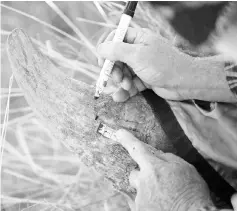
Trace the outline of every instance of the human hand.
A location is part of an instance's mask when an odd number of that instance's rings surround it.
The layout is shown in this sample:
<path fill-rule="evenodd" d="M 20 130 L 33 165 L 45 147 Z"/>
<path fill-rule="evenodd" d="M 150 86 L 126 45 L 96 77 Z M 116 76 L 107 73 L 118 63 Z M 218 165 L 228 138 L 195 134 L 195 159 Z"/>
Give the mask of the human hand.
<path fill-rule="evenodd" d="M 185 54 L 181 54 L 178 50 L 174 48 L 170 42 L 164 38 L 153 33 L 147 29 L 139 29 L 129 28 L 125 37 L 124 42 L 118 43 L 111 42 L 116 31 L 111 32 L 104 43 L 100 44 L 97 49 L 98 53 L 102 58 L 99 61 L 99 65 L 102 66 L 105 58 L 116 62 L 112 72 L 112 78 L 115 83 L 119 83 L 122 87 L 113 95 L 114 101 L 125 101 L 130 97 L 147 88 L 153 89 L 158 95 L 167 99 L 183 99 L 181 92 L 183 91 L 177 89 L 180 85 L 183 77 L 188 76 L 187 71 L 191 61 L 191 57 Z"/>
<path fill-rule="evenodd" d="M 165 153 L 155 150 L 152 151 L 150 146 L 141 142 L 130 133 L 125 130 L 119 130 L 116 134 L 117 139 L 129 153 L 132 158 L 136 161 L 139 166 L 140 170 L 136 170 L 132 171 L 129 178 L 130 184 L 132 187 L 136 188 L 137 192 L 135 203 L 136 211 L 152 211 L 163 210 L 161 211 L 171 210 L 175 211 L 182 210 L 197 210 L 206 207 L 214 207 L 212 203 L 207 185 L 198 173 L 194 167 L 182 159 L 170 153 Z"/>
<path fill-rule="evenodd" d="M 181 52 L 169 41 L 159 35 L 153 33 L 147 29 L 139 29 L 129 28 L 125 37 L 124 42 L 112 42 L 115 32 L 111 32 L 105 41 L 98 46 L 97 51 L 100 56 L 99 65 L 102 66 L 105 58 L 116 62 L 112 71 L 112 80 L 120 86 L 113 95 L 114 101 L 121 102 L 128 100 L 128 98 L 133 96 L 147 88 L 151 89 L 158 95 L 169 100 L 177 100 L 196 99 L 217 102 L 236 102 L 236 98 L 232 94 L 226 81 L 226 77 L 224 69 L 224 62 L 218 57 L 195 58 Z"/>

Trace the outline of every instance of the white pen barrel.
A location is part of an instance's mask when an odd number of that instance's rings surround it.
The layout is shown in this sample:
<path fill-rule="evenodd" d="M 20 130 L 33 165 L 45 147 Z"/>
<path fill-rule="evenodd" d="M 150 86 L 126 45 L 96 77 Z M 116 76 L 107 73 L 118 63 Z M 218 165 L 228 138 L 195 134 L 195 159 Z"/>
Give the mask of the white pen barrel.
<path fill-rule="evenodd" d="M 113 42 L 123 42 L 125 36 L 131 20 L 132 18 L 131 16 L 124 14 L 121 17 L 118 27 L 117 27 L 115 35 L 113 39 Z M 100 77 L 98 78 L 102 79 L 98 81 L 98 86 L 102 89 L 105 87 L 111 73 L 115 62 L 106 59 L 103 66 L 101 71 L 100 73 Z"/>
<path fill-rule="evenodd" d="M 118 27 L 117 27 L 115 35 L 113 39 L 113 42 L 123 42 L 125 36 L 131 20 L 132 18 L 131 16 L 124 14 L 121 17 Z M 114 64 L 114 62 L 107 60 L 106 59 L 101 72 L 103 72 L 107 75 L 110 75 Z"/>
<path fill-rule="evenodd" d="M 123 41 L 125 36 L 131 20 L 133 18 L 130 16 L 125 14 L 124 13 L 121 17 L 118 27 L 117 27 L 115 35 L 113 39 L 113 42 L 121 42 Z"/>

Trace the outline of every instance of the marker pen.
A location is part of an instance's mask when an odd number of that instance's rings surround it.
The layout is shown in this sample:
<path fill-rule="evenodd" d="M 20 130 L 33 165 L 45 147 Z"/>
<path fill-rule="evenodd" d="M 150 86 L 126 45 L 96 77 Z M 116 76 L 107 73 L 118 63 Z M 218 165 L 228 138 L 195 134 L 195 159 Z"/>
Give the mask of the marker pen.
<path fill-rule="evenodd" d="M 136 1 L 128 1 L 125 8 L 120 20 L 118 27 L 117 27 L 115 35 L 113 39 L 113 42 L 123 42 L 125 36 L 130 23 L 132 18 L 134 15 L 136 7 L 138 2 Z M 111 61 L 106 59 L 103 66 L 98 80 L 96 86 L 96 91 L 94 97 L 94 99 L 98 99 L 100 95 L 103 91 L 106 86 L 111 73 L 115 62 Z"/>

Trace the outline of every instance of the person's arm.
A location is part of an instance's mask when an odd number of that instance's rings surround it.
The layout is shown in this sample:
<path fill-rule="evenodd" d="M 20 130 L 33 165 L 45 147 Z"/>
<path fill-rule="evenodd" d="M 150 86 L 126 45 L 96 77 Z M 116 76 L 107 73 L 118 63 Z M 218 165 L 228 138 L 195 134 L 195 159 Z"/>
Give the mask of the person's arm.
<path fill-rule="evenodd" d="M 119 91 L 113 95 L 114 101 L 125 101 L 130 97 L 147 88 L 153 89 L 157 94 L 166 99 L 173 100 L 197 99 L 202 100 L 220 102 L 237 102 L 237 100 L 231 91 L 226 80 L 226 76 L 224 62 L 220 60 L 216 57 L 198 58 L 190 56 L 181 52 L 169 42 L 161 37 L 156 35 L 148 30 L 144 29 L 137 29 L 129 28 L 125 38 L 126 43 L 118 43 L 110 42 L 113 38 L 113 32 L 107 37 L 106 42 L 99 45 L 97 49 L 98 53 L 102 58 L 106 58 L 113 61 L 117 61 L 112 72 L 112 77 L 114 81 L 120 85 Z M 100 60 L 99 64 L 102 64 L 104 59 Z"/>
<path fill-rule="evenodd" d="M 182 159 L 170 153 L 166 153 L 157 150 L 135 138 L 132 134 L 125 130 L 120 130 L 115 133 L 117 140 L 128 152 L 133 159 L 137 162 L 139 169 L 132 171 L 129 178 L 130 185 L 136 189 L 137 193 L 134 204 L 130 207 L 136 207 L 135 211 L 155 211 L 159 210 L 166 211 L 191 211 L 206 210 L 210 208 L 214 209 L 215 208 L 212 202 L 207 184 L 205 182 L 198 173 L 194 167 Z"/>
<path fill-rule="evenodd" d="M 176 155 L 159 151 L 140 141 L 126 130 L 120 130 L 115 133 L 118 142 L 127 150 L 130 155 L 139 166 L 139 170 L 133 170 L 130 174 L 129 179 L 130 185 L 136 189 L 137 194 L 134 202 L 130 197 L 129 201 L 132 211 L 156 211 L 158 210 L 167 211 L 224 211 L 228 210 L 220 210 L 216 208 L 212 202 L 207 184 L 205 182 L 198 173 L 194 167 Z M 235 211 L 237 207 L 237 194 L 232 197 L 232 204 Z"/>
<path fill-rule="evenodd" d="M 196 99 L 209 101 L 220 102 L 237 102 L 237 94 L 236 96 L 231 92 L 235 90 L 233 87 L 232 91 L 228 85 L 225 67 L 225 63 L 218 58 L 220 57 L 208 57 L 206 58 L 193 58 L 190 64 L 188 75 L 180 82 L 180 87 L 187 87 L 187 91 L 183 91 L 184 96 L 190 99 Z M 236 78 L 237 81 L 237 75 Z"/>

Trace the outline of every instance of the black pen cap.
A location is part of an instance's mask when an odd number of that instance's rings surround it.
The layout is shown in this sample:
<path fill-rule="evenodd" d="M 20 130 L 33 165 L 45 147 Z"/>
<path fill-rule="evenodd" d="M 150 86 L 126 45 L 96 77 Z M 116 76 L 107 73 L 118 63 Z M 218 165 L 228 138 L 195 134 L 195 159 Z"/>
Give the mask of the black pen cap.
<path fill-rule="evenodd" d="M 128 15 L 132 17 L 134 16 L 135 11 L 138 1 L 128 1 L 126 5 L 123 13 Z"/>

